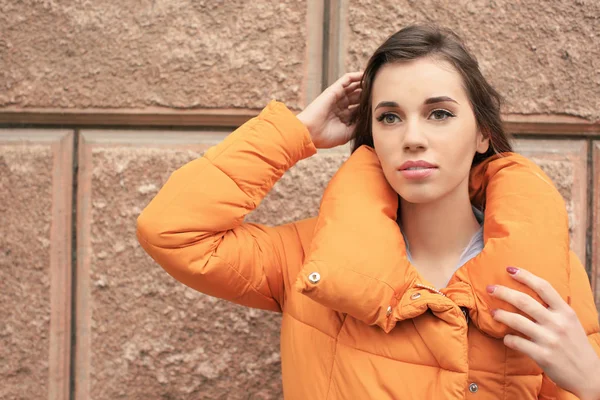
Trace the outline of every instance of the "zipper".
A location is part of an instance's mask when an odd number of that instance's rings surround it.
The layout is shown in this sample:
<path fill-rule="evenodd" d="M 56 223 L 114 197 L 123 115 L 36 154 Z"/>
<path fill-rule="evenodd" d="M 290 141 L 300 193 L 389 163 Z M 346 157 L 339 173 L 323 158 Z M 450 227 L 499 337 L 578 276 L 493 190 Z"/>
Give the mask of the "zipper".
<path fill-rule="evenodd" d="M 415 284 L 416 287 L 421 287 L 419 288 L 427 289 L 435 293 L 442 295 L 442 296 L 446 297 L 446 295 L 440 291 L 430 286 L 425 285 L 416 283 L 418 284 Z"/>
<path fill-rule="evenodd" d="M 465 318 L 467 325 L 469 324 L 470 319 L 469 315 L 469 311 L 467 307 L 460 307 L 461 310 Z"/>
<path fill-rule="evenodd" d="M 429 290 L 432 292 L 439 294 L 445 297 L 447 297 L 445 294 L 438 290 L 433 287 L 421 284 L 415 284 L 415 286 L 421 288 Z M 465 318 L 467 325 L 469 324 L 470 320 L 469 311 L 467 307 L 460 307 L 461 310 Z"/>

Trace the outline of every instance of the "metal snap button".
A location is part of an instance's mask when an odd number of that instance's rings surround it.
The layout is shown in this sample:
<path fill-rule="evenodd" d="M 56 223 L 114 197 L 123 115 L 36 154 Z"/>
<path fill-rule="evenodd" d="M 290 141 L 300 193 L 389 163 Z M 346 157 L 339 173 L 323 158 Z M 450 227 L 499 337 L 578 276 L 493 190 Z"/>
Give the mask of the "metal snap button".
<path fill-rule="evenodd" d="M 411 295 L 411 299 L 414 300 L 415 300 L 421 297 L 421 294 L 417 292 L 418 293 L 413 293 L 415 294 Z"/>
<path fill-rule="evenodd" d="M 389 305 L 386 312 L 386 316 L 389 317 L 392 313 L 392 307 L 390 306 Z"/>
<path fill-rule="evenodd" d="M 321 278 L 319 273 L 315 272 L 314 272 L 310 274 L 308 278 L 311 283 L 315 284 L 319 282 Z"/>
<path fill-rule="evenodd" d="M 471 383 L 469 386 L 469 391 L 472 393 L 476 393 L 478 390 L 478 385 L 475 383 Z"/>

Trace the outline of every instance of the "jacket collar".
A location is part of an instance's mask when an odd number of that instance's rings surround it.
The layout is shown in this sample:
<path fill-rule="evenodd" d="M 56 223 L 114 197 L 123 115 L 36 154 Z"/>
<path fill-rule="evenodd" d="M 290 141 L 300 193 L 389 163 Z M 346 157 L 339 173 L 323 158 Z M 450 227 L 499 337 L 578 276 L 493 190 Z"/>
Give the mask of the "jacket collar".
<path fill-rule="evenodd" d="M 499 307 L 516 313 L 514 308 L 489 296 L 485 290 L 488 284 L 501 284 L 524 292 L 541 301 L 531 290 L 511 279 L 506 272 L 507 265 L 524 268 L 550 282 L 565 299 L 568 295 L 568 277 L 569 255 L 568 221 L 564 201 L 547 176 L 532 162 L 514 153 L 508 153 L 489 159 L 471 170 L 470 190 L 472 205 L 486 210 L 484 224 L 484 250 L 456 271 L 446 288 L 436 292 L 408 261 L 404 239 L 396 222 L 398 203 L 397 194 L 386 180 L 374 150 L 362 145 L 344 164 L 331 180 L 324 193 L 309 253 L 295 284 L 297 290 L 325 306 L 349 315 L 371 325 L 378 325 L 388 333 L 400 321 L 418 316 L 428 310 L 450 323 L 463 316 L 458 307 L 468 307 L 473 324 L 493 337 L 501 337 L 510 332 L 507 327 L 493 320 L 490 311 Z"/>

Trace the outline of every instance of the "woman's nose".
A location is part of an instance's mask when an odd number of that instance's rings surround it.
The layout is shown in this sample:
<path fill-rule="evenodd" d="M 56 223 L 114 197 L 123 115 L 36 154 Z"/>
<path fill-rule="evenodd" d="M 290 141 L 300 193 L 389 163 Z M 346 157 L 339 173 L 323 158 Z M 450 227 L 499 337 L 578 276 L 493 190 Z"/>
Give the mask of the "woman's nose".
<path fill-rule="evenodd" d="M 427 146 L 427 142 L 426 137 L 424 133 L 418 123 L 412 123 L 408 124 L 405 132 L 404 139 L 403 148 L 408 151 L 412 151 L 425 149 Z"/>

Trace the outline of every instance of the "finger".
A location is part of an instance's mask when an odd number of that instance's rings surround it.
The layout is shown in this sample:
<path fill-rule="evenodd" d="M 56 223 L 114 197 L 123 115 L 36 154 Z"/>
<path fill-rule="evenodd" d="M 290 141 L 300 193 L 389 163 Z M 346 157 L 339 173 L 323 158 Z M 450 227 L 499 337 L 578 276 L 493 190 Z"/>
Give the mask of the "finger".
<path fill-rule="evenodd" d="M 512 267 L 507 268 L 507 270 L 512 277 L 517 281 L 527 286 L 536 292 L 545 303 L 553 310 L 561 310 L 569 308 L 568 304 L 564 301 L 558 293 L 549 282 L 525 270 Z M 514 274 L 510 271 L 516 271 Z"/>
<path fill-rule="evenodd" d="M 354 72 L 349 72 L 343 75 L 338 81 L 341 82 L 343 87 L 345 87 L 349 85 L 354 82 L 359 81 L 361 80 L 363 75 L 363 71 L 356 71 Z"/>
<path fill-rule="evenodd" d="M 338 103 L 345 98 L 347 93 L 347 88 L 353 84 L 358 82 L 360 85 L 360 80 L 362 77 L 363 72 L 352 72 L 344 75 L 340 78 L 332 85 L 326 90 L 331 91 L 335 97 L 335 102 Z M 342 108 L 339 104 L 338 104 L 338 108 Z M 346 104 L 343 108 L 347 107 Z"/>
<path fill-rule="evenodd" d="M 353 82 L 347 86 L 346 86 L 344 90 L 345 90 L 346 94 L 350 94 L 351 93 L 358 88 L 362 87 L 361 86 L 361 82 L 359 81 L 355 81 L 357 82 Z"/>
<path fill-rule="evenodd" d="M 509 312 L 505 310 L 499 309 L 493 313 L 493 319 L 504 324 L 518 332 L 522 333 L 536 342 L 540 342 L 544 338 L 545 332 L 544 328 L 540 325 L 519 314 Z"/>
<path fill-rule="evenodd" d="M 512 349 L 520 352 L 528 356 L 538 363 L 542 367 L 546 365 L 546 361 L 544 356 L 545 352 L 543 348 L 539 345 L 535 343 L 524 338 L 520 337 L 516 335 L 506 335 L 504 338 L 504 344 L 508 347 Z"/>
<path fill-rule="evenodd" d="M 345 124 L 348 125 L 352 119 L 353 114 L 355 113 L 356 107 L 357 106 L 349 106 L 349 107 L 342 111 L 338 114 L 338 118 Z"/>
<path fill-rule="evenodd" d="M 487 287 L 490 295 L 506 302 L 512 305 L 537 321 L 541 323 L 547 323 L 552 317 L 551 312 L 530 296 L 524 293 L 501 285 Z"/>
<path fill-rule="evenodd" d="M 348 110 L 349 109 L 353 112 L 355 112 L 358 108 L 359 104 L 352 104 L 348 106 Z"/>
<path fill-rule="evenodd" d="M 349 106 L 357 104 L 359 102 L 360 96 L 362 89 L 356 89 L 354 92 L 346 96 L 343 96 L 337 101 L 336 106 L 338 110 L 338 114 L 342 112 L 348 108 Z"/>
<path fill-rule="evenodd" d="M 356 72 L 350 72 L 345 74 L 338 79 L 330 88 L 335 88 L 336 92 L 340 89 L 344 92 L 347 87 L 356 82 L 360 82 L 362 78 L 363 73 L 360 71 Z"/>
<path fill-rule="evenodd" d="M 363 90 L 359 88 L 354 91 L 347 96 L 349 105 L 354 105 L 359 103 L 362 91 Z"/>

